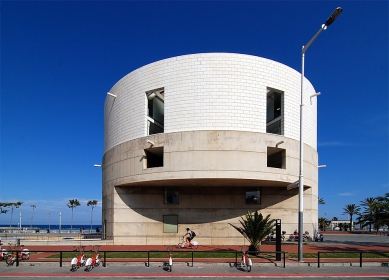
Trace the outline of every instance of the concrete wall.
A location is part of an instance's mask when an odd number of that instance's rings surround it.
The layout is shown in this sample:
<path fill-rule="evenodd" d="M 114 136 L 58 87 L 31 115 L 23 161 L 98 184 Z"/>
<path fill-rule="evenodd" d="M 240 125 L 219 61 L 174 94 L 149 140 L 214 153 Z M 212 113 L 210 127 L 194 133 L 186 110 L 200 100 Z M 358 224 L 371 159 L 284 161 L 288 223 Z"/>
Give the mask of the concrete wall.
<path fill-rule="evenodd" d="M 298 180 L 299 146 L 298 141 L 277 135 L 235 131 L 195 131 L 158 134 L 125 142 L 106 152 L 103 162 L 103 216 L 108 222 L 106 230 L 109 238 L 114 239 L 117 244 L 127 243 L 132 244 L 156 244 L 177 242 L 178 236 L 188 226 L 196 230 L 203 244 L 240 244 L 240 234 L 227 223 L 237 224 L 240 217 L 249 211 L 259 210 L 263 215 L 271 214 L 271 218 L 282 219 L 283 229 L 291 233 L 297 228 L 298 206 L 298 189 L 287 191 L 286 186 L 291 182 Z M 317 226 L 317 152 L 306 145 L 305 158 L 304 230 L 312 232 Z M 148 148 L 147 139 L 153 141 L 156 147 L 164 147 L 164 167 L 145 168 L 143 161 L 143 149 Z M 285 141 L 281 145 L 286 151 L 286 169 L 267 167 L 267 147 L 273 147 L 281 140 Z M 163 215 L 178 215 L 180 229 L 179 234 L 163 233 Z M 249 205 L 245 203 L 245 195 L 246 187 L 261 187 L 261 205 Z M 164 190 L 167 186 L 179 188 L 179 205 L 164 205 Z"/>

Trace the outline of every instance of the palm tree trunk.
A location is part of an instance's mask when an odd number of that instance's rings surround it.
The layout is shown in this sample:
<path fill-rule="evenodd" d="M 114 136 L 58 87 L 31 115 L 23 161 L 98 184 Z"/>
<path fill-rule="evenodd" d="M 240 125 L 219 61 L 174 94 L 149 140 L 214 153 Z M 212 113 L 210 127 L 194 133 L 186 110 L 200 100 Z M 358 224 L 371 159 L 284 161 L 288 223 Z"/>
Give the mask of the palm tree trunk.
<path fill-rule="evenodd" d="M 72 212 L 71 225 L 71 232 L 72 234 L 72 230 L 73 218 L 73 209 L 75 208 L 72 208 Z"/>
<path fill-rule="evenodd" d="M 350 228 L 349 230 L 351 233 L 352 229 L 352 215 L 350 215 Z"/>
<path fill-rule="evenodd" d="M 13 213 L 13 209 L 12 207 L 10 218 L 10 228 L 12 231 L 12 219 Z"/>
<path fill-rule="evenodd" d="M 90 234 L 92 231 L 92 225 L 93 211 L 93 206 L 92 208 L 91 219 L 91 223 Z"/>

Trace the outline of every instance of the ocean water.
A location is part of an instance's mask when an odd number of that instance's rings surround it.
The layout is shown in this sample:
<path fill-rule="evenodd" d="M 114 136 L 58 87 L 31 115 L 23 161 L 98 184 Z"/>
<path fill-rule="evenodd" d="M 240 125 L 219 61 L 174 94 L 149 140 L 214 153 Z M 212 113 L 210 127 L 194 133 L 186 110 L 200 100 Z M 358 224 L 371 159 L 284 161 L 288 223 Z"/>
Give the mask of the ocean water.
<path fill-rule="evenodd" d="M 55 224 L 51 225 L 45 224 L 36 224 L 38 225 L 33 224 L 32 226 L 32 230 L 34 230 L 39 229 L 40 232 L 46 232 L 49 230 L 53 233 L 61 231 L 62 232 L 70 232 L 71 228 L 71 225 L 66 224 L 60 226 Z M 72 233 L 80 233 L 82 232 L 87 233 L 91 232 L 95 233 L 97 228 L 101 233 L 102 225 L 92 225 L 92 232 L 91 229 L 91 224 L 87 225 L 83 224 L 84 225 L 73 225 L 72 228 Z M 22 230 L 29 231 L 31 230 L 31 229 L 30 225 L 22 225 Z M 1 224 L 0 228 L 5 229 L 9 229 L 9 224 L 7 225 Z M 14 231 L 19 229 L 19 225 L 14 225 L 13 224 L 12 229 Z"/>

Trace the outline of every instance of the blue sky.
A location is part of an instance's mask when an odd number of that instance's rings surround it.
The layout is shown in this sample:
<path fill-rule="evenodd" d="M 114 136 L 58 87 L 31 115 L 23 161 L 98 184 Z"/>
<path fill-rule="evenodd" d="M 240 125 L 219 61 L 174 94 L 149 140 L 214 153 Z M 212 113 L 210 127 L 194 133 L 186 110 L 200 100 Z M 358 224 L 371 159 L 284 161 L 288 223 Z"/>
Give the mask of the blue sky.
<path fill-rule="evenodd" d="M 86 206 L 86 201 L 96 199 L 100 204 L 94 210 L 94 223 L 101 223 L 101 170 L 92 166 L 100 162 L 103 155 L 103 105 L 106 93 L 117 81 L 130 72 L 146 64 L 178 55 L 206 52 L 227 52 L 248 54 L 268 58 L 289 66 L 301 72 L 301 48 L 312 38 L 336 7 L 343 7 L 343 12 L 336 21 L 321 34 L 306 53 L 305 74 L 317 91 L 322 93 L 318 98 L 318 141 L 319 163 L 328 166 L 319 170 L 319 195 L 327 204 L 319 206 L 319 217 L 346 219 L 342 214 L 346 204 L 357 203 L 366 198 L 383 195 L 389 191 L 388 54 L 388 1 L 382 1 L 1 1 L 1 157 L 0 202 L 24 202 L 21 208 L 14 211 L 13 223 L 17 224 L 22 210 L 22 224 L 29 225 L 32 213 L 31 204 L 36 205 L 33 223 L 40 224 L 59 224 L 59 213 L 62 212 L 62 224 L 70 224 L 71 211 L 66 205 L 70 199 L 78 199 L 83 205 L 74 209 L 74 224 L 89 224 L 91 208 Z M 10 214 L 0 214 L 0 224 L 9 224 Z"/>

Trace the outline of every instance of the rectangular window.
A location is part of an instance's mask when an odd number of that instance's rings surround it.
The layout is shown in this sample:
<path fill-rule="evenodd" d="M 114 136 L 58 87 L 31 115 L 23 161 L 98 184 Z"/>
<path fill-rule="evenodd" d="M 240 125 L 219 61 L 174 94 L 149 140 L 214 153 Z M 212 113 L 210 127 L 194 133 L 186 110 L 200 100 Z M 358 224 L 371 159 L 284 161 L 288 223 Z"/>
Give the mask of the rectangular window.
<path fill-rule="evenodd" d="M 154 147 L 156 148 L 152 148 L 146 149 L 144 151 L 144 157 L 146 161 L 146 168 L 163 167 L 163 147 Z"/>
<path fill-rule="evenodd" d="M 148 106 L 146 119 L 147 123 L 147 135 L 150 135 L 164 132 L 164 89 L 162 88 L 146 92 L 147 102 Z"/>
<path fill-rule="evenodd" d="M 285 149 L 283 149 L 272 147 L 267 147 L 267 167 L 271 167 L 275 168 L 286 169 L 285 156 Z"/>
<path fill-rule="evenodd" d="M 267 122 L 266 132 L 269 133 L 277 134 L 282 135 L 283 133 L 282 124 L 283 126 L 283 94 L 280 92 L 270 89 L 268 89 L 267 97 L 267 101 L 266 124 Z"/>
<path fill-rule="evenodd" d="M 260 188 L 247 188 L 246 191 L 246 204 L 261 204 L 260 197 Z"/>
<path fill-rule="evenodd" d="M 165 189 L 165 196 L 164 203 L 167 204 L 179 204 L 179 192 L 177 188 L 173 188 L 167 187 Z"/>
<path fill-rule="evenodd" d="M 164 233 L 178 233 L 178 216 L 176 215 L 164 215 L 163 218 Z"/>

